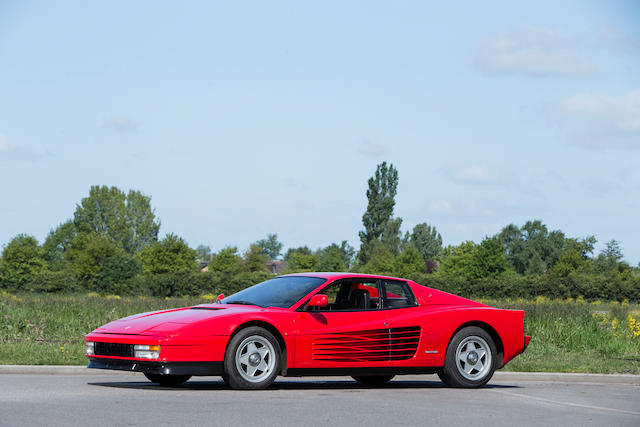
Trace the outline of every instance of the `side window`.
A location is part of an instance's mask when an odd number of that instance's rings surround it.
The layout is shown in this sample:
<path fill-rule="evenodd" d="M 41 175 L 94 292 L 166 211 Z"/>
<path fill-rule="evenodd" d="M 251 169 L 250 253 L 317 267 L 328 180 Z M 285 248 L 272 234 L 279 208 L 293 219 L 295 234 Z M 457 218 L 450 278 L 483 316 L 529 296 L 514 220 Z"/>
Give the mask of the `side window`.
<path fill-rule="evenodd" d="M 379 295 L 377 281 L 368 282 L 341 281 L 332 284 L 318 293 L 323 294 L 327 294 L 329 301 L 327 308 L 322 308 L 318 311 L 346 311 L 377 310 L 379 307 Z"/>
<path fill-rule="evenodd" d="M 414 297 L 408 285 L 403 282 L 385 281 L 383 285 L 385 291 L 384 308 L 397 308 L 412 307 L 417 305 Z"/>

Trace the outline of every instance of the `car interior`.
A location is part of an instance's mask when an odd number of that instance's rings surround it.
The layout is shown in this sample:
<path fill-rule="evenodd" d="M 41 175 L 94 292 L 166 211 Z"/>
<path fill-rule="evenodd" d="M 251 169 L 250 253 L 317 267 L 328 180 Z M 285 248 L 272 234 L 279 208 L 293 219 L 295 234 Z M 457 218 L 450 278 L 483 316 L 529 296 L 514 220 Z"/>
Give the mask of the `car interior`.
<path fill-rule="evenodd" d="M 319 293 L 328 295 L 329 303 L 327 307 L 311 307 L 307 310 L 320 311 L 342 311 L 375 310 L 379 309 L 381 301 L 377 282 L 363 282 L 345 281 L 332 284 Z M 395 284 L 387 284 L 393 289 L 387 289 L 383 308 L 398 308 L 414 306 L 415 302 L 411 295 L 406 295 L 401 285 Z"/>

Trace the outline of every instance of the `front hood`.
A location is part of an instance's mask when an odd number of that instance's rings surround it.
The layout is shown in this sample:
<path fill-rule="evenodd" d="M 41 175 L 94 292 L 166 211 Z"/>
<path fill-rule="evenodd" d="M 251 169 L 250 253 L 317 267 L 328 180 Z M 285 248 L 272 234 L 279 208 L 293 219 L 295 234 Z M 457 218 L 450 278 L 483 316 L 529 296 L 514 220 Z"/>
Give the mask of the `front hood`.
<path fill-rule="evenodd" d="M 204 304 L 199 306 L 182 308 L 137 314 L 114 321 L 104 325 L 94 330 L 93 333 L 131 335 L 176 335 L 181 329 L 199 322 L 208 321 L 225 316 L 246 312 L 264 310 L 256 306 L 243 306 L 237 305 L 231 306 L 227 306 L 223 304 Z"/>

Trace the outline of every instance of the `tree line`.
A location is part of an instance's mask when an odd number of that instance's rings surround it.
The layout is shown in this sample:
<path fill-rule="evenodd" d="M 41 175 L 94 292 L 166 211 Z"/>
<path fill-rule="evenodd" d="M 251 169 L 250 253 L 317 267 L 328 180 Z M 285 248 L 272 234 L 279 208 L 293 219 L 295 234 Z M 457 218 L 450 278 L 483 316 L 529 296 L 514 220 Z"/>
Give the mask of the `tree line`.
<path fill-rule="evenodd" d="M 284 246 L 275 233 L 253 243 L 245 251 L 229 246 L 214 253 L 205 244 L 193 249 L 180 237 L 171 233 L 159 239 L 160 222 L 151 205 L 151 198 L 138 191 L 125 192 L 115 187 L 93 186 L 76 207 L 72 218 L 52 229 L 42 244 L 28 234 L 19 234 L 4 247 L 0 261 L 0 289 L 21 292 L 96 292 L 109 294 L 194 295 L 206 293 L 231 293 L 271 276 L 268 260 L 283 260 L 286 266 L 284 273 L 312 271 L 350 271 L 403 277 L 447 291 L 471 297 L 537 297 L 627 300 L 640 301 L 640 267 L 633 267 L 625 262 L 618 242 L 612 239 L 600 253 L 594 254 L 595 237 L 569 238 L 561 230 L 550 230 L 541 220 L 531 220 L 522 225 L 509 224 L 498 233 L 479 242 L 466 241 L 458 245 L 443 246 L 442 237 L 434 225 L 423 222 L 402 233 L 402 219 L 394 216 L 399 171 L 392 165 L 382 162 L 367 183 L 367 207 L 362 218 L 363 229 L 359 232 L 360 246 L 357 251 L 346 240 L 313 250 L 307 246 L 289 248 L 283 253 Z"/>

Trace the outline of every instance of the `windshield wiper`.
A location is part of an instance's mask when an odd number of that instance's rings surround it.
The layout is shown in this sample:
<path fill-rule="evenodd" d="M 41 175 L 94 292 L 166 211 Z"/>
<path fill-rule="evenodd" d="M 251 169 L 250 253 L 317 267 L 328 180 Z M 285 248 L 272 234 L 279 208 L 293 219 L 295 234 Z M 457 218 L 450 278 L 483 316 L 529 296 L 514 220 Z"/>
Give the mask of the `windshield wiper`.
<path fill-rule="evenodd" d="M 253 305 L 261 307 L 263 307 L 263 306 L 252 302 L 240 300 L 238 300 L 234 301 L 224 302 L 224 304 L 230 304 L 247 305 Z"/>

